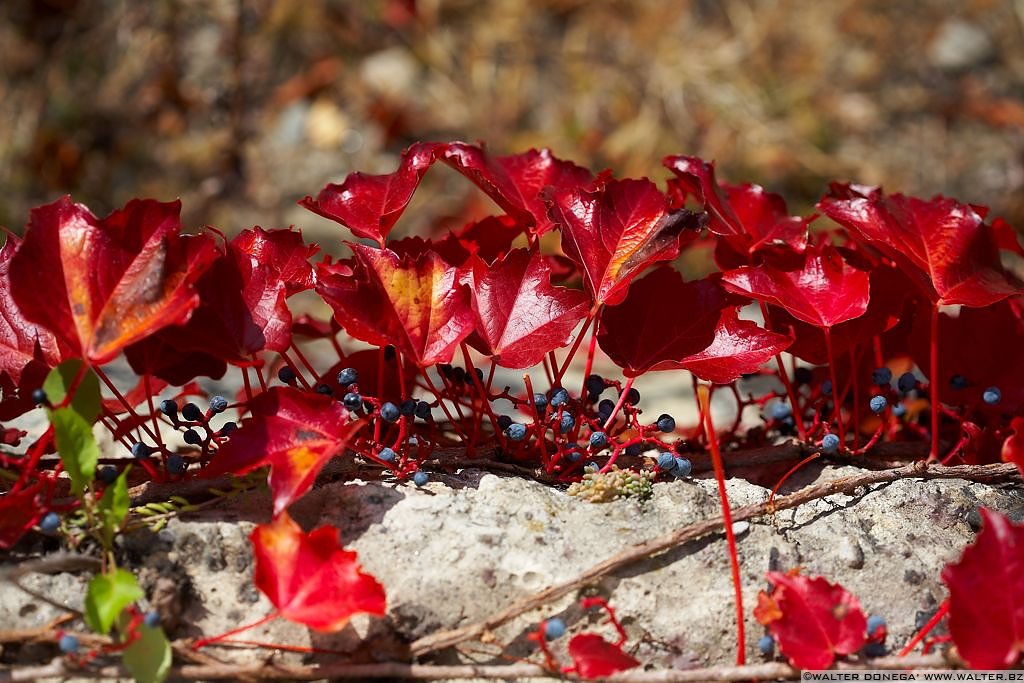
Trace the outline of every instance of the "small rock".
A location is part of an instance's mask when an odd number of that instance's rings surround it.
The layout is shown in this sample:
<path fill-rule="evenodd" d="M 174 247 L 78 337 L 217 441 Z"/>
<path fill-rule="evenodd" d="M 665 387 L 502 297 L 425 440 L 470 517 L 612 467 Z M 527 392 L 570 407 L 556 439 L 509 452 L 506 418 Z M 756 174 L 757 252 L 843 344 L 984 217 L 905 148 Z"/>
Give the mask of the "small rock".
<path fill-rule="evenodd" d="M 738 536 L 742 535 L 748 531 L 750 527 L 750 523 L 747 521 L 739 521 L 732 524 L 732 530 L 735 536 Z"/>
<path fill-rule="evenodd" d="M 995 54 L 995 48 L 989 35 L 979 26 L 959 19 L 950 19 L 943 24 L 929 46 L 929 58 L 933 64 L 943 70 L 956 71 L 968 69 L 989 61 Z"/>
<path fill-rule="evenodd" d="M 840 559 L 846 566 L 852 569 L 863 569 L 865 558 L 863 550 L 859 542 L 854 538 L 850 536 L 843 536 L 839 540 L 837 552 Z"/>

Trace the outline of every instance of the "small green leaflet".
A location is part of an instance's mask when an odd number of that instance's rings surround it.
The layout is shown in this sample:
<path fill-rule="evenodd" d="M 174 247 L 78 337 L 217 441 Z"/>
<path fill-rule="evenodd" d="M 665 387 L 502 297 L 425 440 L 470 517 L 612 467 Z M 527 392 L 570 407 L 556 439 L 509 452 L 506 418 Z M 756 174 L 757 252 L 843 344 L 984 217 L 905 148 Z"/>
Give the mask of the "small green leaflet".
<path fill-rule="evenodd" d="M 118 616 L 124 608 L 145 596 L 133 575 L 123 569 L 117 569 L 112 572 L 95 576 L 89 584 L 85 601 L 85 621 L 96 633 L 107 634 Z"/>
<path fill-rule="evenodd" d="M 99 513 L 101 517 L 103 532 L 107 547 L 112 545 L 114 535 L 120 528 L 123 523 L 129 509 L 130 503 L 127 484 L 127 476 L 130 466 L 119 475 L 114 484 L 106 488 L 99 504 Z"/>
<path fill-rule="evenodd" d="M 97 376 L 91 369 L 84 367 L 82 361 L 77 359 L 64 362 L 49 373 L 43 386 L 51 405 L 58 406 L 64 402 L 68 391 L 78 381 L 71 400 L 67 406 L 49 409 L 49 417 L 54 429 L 57 448 L 65 469 L 71 478 L 72 492 L 80 497 L 94 477 L 100 450 L 91 430 L 100 412 L 101 396 Z"/>
<path fill-rule="evenodd" d="M 74 383 L 79 374 L 83 372 L 69 406 L 91 424 L 95 422 L 100 412 L 101 404 L 101 396 L 98 377 L 89 367 L 83 368 L 83 361 L 75 358 L 62 363 L 50 372 L 44 382 L 43 388 L 51 405 L 58 406 L 64 402 L 68 390 Z"/>
<path fill-rule="evenodd" d="M 166 679 L 172 663 L 172 652 L 168 641 L 161 628 L 154 628 L 141 624 L 139 628 L 140 637 L 125 649 L 123 655 L 123 663 L 125 667 L 132 675 L 138 683 L 160 683 Z"/>

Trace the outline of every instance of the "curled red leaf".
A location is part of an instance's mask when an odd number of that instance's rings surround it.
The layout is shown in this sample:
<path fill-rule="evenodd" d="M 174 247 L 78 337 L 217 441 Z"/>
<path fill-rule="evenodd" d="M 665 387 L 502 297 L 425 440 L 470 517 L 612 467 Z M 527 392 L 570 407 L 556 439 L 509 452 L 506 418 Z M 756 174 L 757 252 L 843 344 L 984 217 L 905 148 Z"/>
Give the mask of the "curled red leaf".
<path fill-rule="evenodd" d="M 621 646 L 608 642 L 600 635 L 588 633 L 575 635 L 569 642 L 568 651 L 574 663 L 575 669 L 579 676 L 589 680 L 601 678 L 639 666 L 640 662 L 622 651 Z"/>

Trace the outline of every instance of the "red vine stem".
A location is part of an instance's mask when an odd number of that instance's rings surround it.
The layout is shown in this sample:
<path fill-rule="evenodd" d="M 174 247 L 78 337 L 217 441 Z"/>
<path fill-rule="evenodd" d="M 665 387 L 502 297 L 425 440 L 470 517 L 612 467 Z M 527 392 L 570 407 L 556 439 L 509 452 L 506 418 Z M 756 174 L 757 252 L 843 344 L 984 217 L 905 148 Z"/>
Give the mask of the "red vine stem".
<path fill-rule="evenodd" d="M 929 461 L 937 460 L 939 453 L 939 433 L 940 417 L 939 394 L 938 359 L 939 309 L 936 303 L 931 310 L 930 333 L 930 378 L 931 418 L 931 446 L 929 454 Z"/>
<path fill-rule="evenodd" d="M 262 618 L 256 621 L 221 634 L 199 640 L 192 644 L 192 650 L 198 650 L 210 644 L 222 641 L 234 635 L 250 630 L 273 620 L 280 615 L 275 609 Z"/>
<path fill-rule="evenodd" d="M 946 615 L 949 610 L 949 601 L 947 597 L 941 604 L 934 615 L 908 643 L 900 652 L 898 656 L 903 657 L 910 653 L 918 643 L 922 641 L 927 635 Z"/>
<path fill-rule="evenodd" d="M 141 429 L 145 431 L 155 443 L 158 440 L 156 436 L 139 416 L 123 395 L 102 370 L 100 367 L 93 367 L 96 374 L 112 392 L 120 403 L 124 406 L 126 410 L 134 419 Z"/>
<path fill-rule="evenodd" d="M 798 401 L 798 397 L 796 393 L 784 364 L 781 353 L 776 353 L 775 358 L 779 372 L 779 377 L 783 383 L 790 402 L 799 439 L 802 443 L 807 441 L 807 434 L 804 425 L 803 416 L 803 412 Z M 769 312 L 766 302 L 759 302 L 766 328 L 769 324 Z M 742 415 L 737 415 L 738 421 Z M 740 413 L 742 413 L 742 408 L 740 408 Z M 736 393 L 738 399 L 740 396 Z"/>
<path fill-rule="evenodd" d="M 627 398 L 628 393 L 632 387 L 635 377 L 629 377 L 626 383 L 622 388 L 620 392 L 619 398 L 611 413 L 603 426 L 603 431 L 608 431 L 614 422 L 615 418 L 622 408 Z"/>
<path fill-rule="evenodd" d="M 580 346 L 581 342 L 585 338 L 587 330 L 594 320 L 597 314 L 598 309 L 596 306 L 588 315 L 581 329 L 568 353 L 562 366 L 555 374 L 555 380 L 560 383 L 562 378 L 567 370 Z"/>
<path fill-rule="evenodd" d="M 832 386 L 831 396 L 833 407 L 833 416 L 836 420 L 839 439 L 840 439 L 839 449 L 840 453 L 846 450 L 845 428 L 843 424 L 839 384 L 838 386 L 831 334 L 831 330 L 828 326 L 823 328 L 829 365 L 830 375 Z"/>

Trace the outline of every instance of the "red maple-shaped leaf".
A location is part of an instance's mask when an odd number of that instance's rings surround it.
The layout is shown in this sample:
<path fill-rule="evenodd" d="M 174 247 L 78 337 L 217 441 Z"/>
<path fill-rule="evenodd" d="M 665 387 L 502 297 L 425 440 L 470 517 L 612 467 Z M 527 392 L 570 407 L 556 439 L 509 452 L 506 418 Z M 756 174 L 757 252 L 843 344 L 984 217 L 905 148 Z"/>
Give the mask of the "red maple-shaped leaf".
<path fill-rule="evenodd" d="M 722 278 L 727 289 L 783 308 L 795 317 L 818 327 L 829 327 L 864 315 L 868 307 L 870 284 L 868 273 L 854 268 L 845 262 L 836 250 L 825 242 L 817 247 L 808 249 L 803 266 L 800 270 L 784 271 L 768 266 L 747 266 L 726 272 Z"/>
<path fill-rule="evenodd" d="M 7 240 L 0 250 L 0 373 L 7 375 L 14 384 L 19 384 L 24 369 L 30 364 L 37 363 L 49 367 L 57 365 L 60 360 L 56 339 L 49 331 L 28 321 L 21 312 L 11 295 L 10 262 L 20 242 L 16 236 L 8 235 Z"/>
<path fill-rule="evenodd" d="M 974 543 L 966 548 L 958 563 L 946 565 L 941 576 L 949 589 L 949 630 L 960 655 L 973 669 L 1004 669 L 1018 662 L 1024 649 L 1024 525 L 1013 524 L 1003 515 L 981 507 L 983 526 Z"/>
<path fill-rule="evenodd" d="M 0 497 L 0 549 L 7 549 L 13 546 L 45 513 L 44 500 L 46 489 L 52 487 L 52 479 L 41 479 L 15 493 L 6 493 Z"/>
<path fill-rule="evenodd" d="M 684 282 L 682 276 L 669 266 L 655 270 L 635 283 L 621 304 L 606 307 L 601 315 L 598 342 L 605 353 L 631 377 L 648 371 L 683 367 L 683 362 L 708 348 L 716 338 L 716 333 L 723 311 L 730 306 L 734 308 L 741 300 L 726 293 L 717 275 L 693 282 Z M 673 302 L 670 316 L 665 314 L 665 302 Z"/>
<path fill-rule="evenodd" d="M 714 339 L 707 348 L 680 361 L 680 367 L 687 369 L 700 379 L 717 384 L 730 384 L 744 374 L 754 373 L 767 361 L 788 347 L 794 341 L 790 337 L 767 330 L 748 320 L 740 320 L 735 308 L 725 308 L 715 330 Z"/>
<path fill-rule="evenodd" d="M 255 560 L 254 583 L 268 598 L 284 618 L 300 623 L 320 632 L 335 632 L 344 627 L 352 616 L 361 613 L 384 615 L 387 608 L 383 587 L 370 575 L 361 571 L 356 553 L 342 549 L 337 528 L 325 525 L 307 534 L 285 513 L 281 513 L 272 523 L 257 526 L 251 534 Z"/>
<path fill-rule="evenodd" d="M 524 227 L 510 216 L 491 216 L 468 224 L 454 233 L 456 237 L 466 250 L 478 256 L 489 263 L 503 256 L 511 250 L 514 241 L 524 233 Z"/>
<path fill-rule="evenodd" d="M 687 195 L 693 195 L 703 203 L 709 217 L 708 229 L 721 236 L 742 235 L 748 231 L 731 206 L 728 194 L 717 182 L 715 177 L 714 164 L 692 156 L 679 155 L 665 157 L 662 164 L 676 176 L 676 181 L 669 186 L 682 200 Z"/>
<path fill-rule="evenodd" d="M 65 198 L 33 210 L 23 243 L 10 262 L 11 294 L 25 317 L 53 332 L 64 355 L 80 356 L 97 365 L 113 359 L 125 346 L 144 338 L 167 326 L 185 322 L 199 301 L 193 285 L 215 258 L 216 249 L 210 236 L 180 236 L 180 202 L 163 203 L 152 200 L 132 200 L 123 208 L 99 220 L 84 206 Z"/>
<path fill-rule="evenodd" d="M 205 476 L 216 476 L 227 473 L 241 475 L 265 465 L 270 465 L 269 483 L 274 501 L 274 515 L 280 514 L 285 508 L 311 488 L 316 476 L 330 458 L 342 453 L 347 443 L 362 426 L 362 421 L 350 421 L 347 411 L 331 397 L 287 387 L 275 387 L 255 397 L 249 404 L 250 414 L 219 450 L 204 472 Z"/>
<path fill-rule="evenodd" d="M 589 298 L 581 291 L 551 286 L 549 266 L 540 255 L 527 249 L 517 249 L 490 266 L 478 257 L 472 261 L 470 286 L 473 296 L 473 307 L 476 314 L 476 328 L 486 347 L 484 351 L 499 365 L 510 368 L 526 368 L 538 364 L 549 351 L 568 343 L 575 327 L 586 315 L 589 308 Z"/>
<path fill-rule="evenodd" d="M 871 244 L 906 270 L 934 304 L 961 304 L 969 306 L 985 306 L 1017 293 L 1019 289 L 1007 276 L 1000 263 L 998 246 L 991 228 L 974 207 L 940 196 L 925 200 L 900 194 L 886 195 L 879 188 L 849 185 L 833 184 L 830 195 L 819 201 L 818 208 L 857 237 Z"/>
<path fill-rule="evenodd" d="M 309 196 L 299 202 L 303 207 L 346 226 L 357 236 L 372 239 L 383 245 L 389 233 L 408 205 L 423 176 L 434 162 L 437 154 L 444 145 L 437 143 L 416 143 L 403 152 L 398 168 L 394 173 L 379 175 L 370 175 L 358 172 L 350 174 L 341 184 L 329 184 L 321 190 L 315 199 Z"/>
<path fill-rule="evenodd" d="M 584 279 L 584 286 L 597 303 L 614 304 L 621 302 L 632 280 L 654 262 L 673 259 L 679 252 L 679 235 L 685 227 L 695 225 L 693 214 L 684 210 L 671 210 L 666 198 L 651 181 L 644 179 L 608 180 L 594 191 L 574 186 L 555 191 L 552 196 L 551 217 L 560 227 L 562 234 L 562 249 L 579 267 Z"/>
<path fill-rule="evenodd" d="M 624 653 L 619 645 L 608 642 L 600 635 L 588 633 L 575 635 L 568 644 L 568 652 L 574 663 L 576 671 L 580 677 L 590 680 L 602 678 L 613 674 L 639 666 L 640 662 L 631 656 Z"/>
<path fill-rule="evenodd" d="M 1012 433 L 1006 437 L 1002 445 L 1001 452 L 1002 461 L 1015 463 L 1020 471 L 1024 474 L 1024 417 L 1016 417 L 1011 420 L 1011 425 Z"/>
<path fill-rule="evenodd" d="M 856 597 L 837 584 L 832 584 L 821 577 L 812 578 L 795 573 L 767 572 L 766 577 L 774 586 L 772 593 L 760 592 L 754 614 L 755 618 L 766 627 L 779 644 L 781 651 L 794 667 L 805 669 L 825 669 L 831 666 L 837 655 L 846 655 L 858 651 L 866 641 L 867 620 Z"/>
<path fill-rule="evenodd" d="M 446 263 L 435 253 L 427 252 L 415 260 L 401 258 L 391 251 L 352 244 L 354 261 L 318 264 L 317 290 L 334 311 L 339 322 L 354 338 L 379 346 L 391 344 L 422 367 L 449 362 L 460 342 L 474 330 L 474 318 L 466 286 L 459 283 L 458 270 Z"/>
<path fill-rule="evenodd" d="M 443 160 L 478 186 L 500 207 L 517 220 L 532 227 L 535 234 L 543 234 L 553 227 L 541 192 L 547 188 L 573 188 L 590 184 L 593 178 L 591 172 L 568 161 L 556 159 L 548 149 L 533 150 L 509 156 L 490 157 L 482 147 L 454 141 L 448 145 L 440 155 Z"/>

